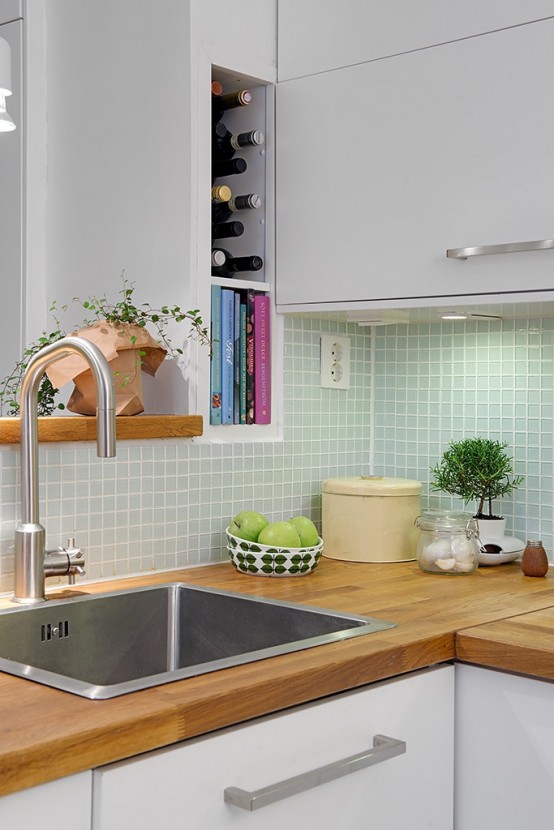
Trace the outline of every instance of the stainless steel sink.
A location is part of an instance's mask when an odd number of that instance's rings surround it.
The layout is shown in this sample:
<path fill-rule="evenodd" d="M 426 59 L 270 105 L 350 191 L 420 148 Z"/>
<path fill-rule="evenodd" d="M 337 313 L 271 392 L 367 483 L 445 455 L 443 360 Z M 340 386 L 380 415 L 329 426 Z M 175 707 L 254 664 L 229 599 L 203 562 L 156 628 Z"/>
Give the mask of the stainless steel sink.
<path fill-rule="evenodd" d="M 395 627 L 394 623 L 180 583 L 153 586 L 49 602 L 30 608 L 11 609 L 0 612 L 0 670 L 92 699 L 102 699 L 237 665 Z"/>

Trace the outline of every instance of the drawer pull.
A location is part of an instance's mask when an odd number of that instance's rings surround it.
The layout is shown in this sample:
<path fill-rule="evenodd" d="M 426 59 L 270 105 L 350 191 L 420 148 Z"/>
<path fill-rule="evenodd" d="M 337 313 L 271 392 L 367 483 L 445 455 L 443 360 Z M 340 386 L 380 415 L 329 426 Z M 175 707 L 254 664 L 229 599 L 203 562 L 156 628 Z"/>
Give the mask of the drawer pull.
<path fill-rule="evenodd" d="M 554 239 L 547 239 L 543 240 L 531 241 L 516 243 L 510 243 L 452 249 L 446 249 L 446 258 L 466 259 L 470 257 L 487 255 L 491 254 L 514 253 L 518 252 L 553 249 L 554 247 Z"/>
<path fill-rule="evenodd" d="M 224 790 L 224 801 L 245 810 L 250 811 L 255 810 L 291 796 L 373 765 L 406 752 L 406 742 L 381 735 L 375 735 L 373 739 L 373 747 L 365 751 L 309 771 L 252 792 L 235 787 L 229 787 Z"/>

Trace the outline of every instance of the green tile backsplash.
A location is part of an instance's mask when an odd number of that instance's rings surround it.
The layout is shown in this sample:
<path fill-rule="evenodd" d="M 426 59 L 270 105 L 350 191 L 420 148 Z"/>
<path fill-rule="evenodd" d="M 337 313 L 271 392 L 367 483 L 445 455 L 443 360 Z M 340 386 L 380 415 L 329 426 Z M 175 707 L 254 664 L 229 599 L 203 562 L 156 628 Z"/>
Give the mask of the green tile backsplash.
<path fill-rule="evenodd" d="M 73 534 L 87 553 L 87 578 L 103 578 L 155 569 L 166 569 L 227 559 L 223 530 L 235 512 L 245 507 L 258 510 L 277 520 L 302 512 L 320 523 L 320 485 L 323 478 L 368 472 L 370 456 L 370 340 L 360 328 L 327 320 L 289 319 L 284 326 L 284 440 L 252 443 L 205 444 L 188 441 L 119 442 L 116 459 L 98 460 L 93 445 L 42 445 L 40 449 L 40 474 L 41 519 L 47 531 L 47 546 L 55 548 Z M 19 510 L 19 448 L 7 446 L 0 451 L 0 591 L 13 590 L 13 533 Z M 319 334 L 332 330 L 351 336 L 352 356 L 352 384 L 350 390 L 326 390 L 319 387 Z"/>
<path fill-rule="evenodd" d="M 517 472 L 526 475 L 522 488 L 497 505 L 507 520 L 507 532 L 522 538 L 541 538 L 551 556 L 553 547 L 553 400 L 554 396 L 553 355 L 554 319 L 523 319 L 500 321 L 472 321 L 406 326 L 393 326 L 376 330 L 374 361 L 375 391 L 373 419 L 374 472 L 407 476 L 424 482 L 424 506 L 464 508 L 461 500 L 436 493 L 429 494 L 429 468 L 437 462 L 450 441 L 480 435 L 508 442 Z"/>
<path fill-rule="evenodd" d="M 254 508 L 277 520 L 295 513 L 309 514 L 319 525 L 321 518 L 320 483 L 327 477 L 371 473 L 414 478 L 424 483 L 423 506 L 463 508 L 461 501 L 429 492 L 429 472 L 451 440 L 480 434 L 509 442 L 517 470 L 526 476 L 523 487 L 500 504 L 510 532 L 521 538 L 541 538 L 551 556 L 553 548 L 554 320 L 479 321 L 378 327 L 375 331 L 326 319 L 288 318 L 284 330 L 284 441 L 212 444 L 173 440 L 119 443 L 116 459 L 97 460 L 93 445 L 44 445 L 40 447 L 41 517 L 47 531 L 47 546 L 55 548 L 73 534 L 87 553 L 87 578 L 98 578 L 226 560 L 223 531 L 230 517 L 242 507 Z M 0 450 L 0 592 L 13 590 L 13 533 L 19 509 L 19 448 L 6 446 Z M 333 330 L 351 337 L 351 388 L 345 391 L 319 388 L 319 335 Z"/>

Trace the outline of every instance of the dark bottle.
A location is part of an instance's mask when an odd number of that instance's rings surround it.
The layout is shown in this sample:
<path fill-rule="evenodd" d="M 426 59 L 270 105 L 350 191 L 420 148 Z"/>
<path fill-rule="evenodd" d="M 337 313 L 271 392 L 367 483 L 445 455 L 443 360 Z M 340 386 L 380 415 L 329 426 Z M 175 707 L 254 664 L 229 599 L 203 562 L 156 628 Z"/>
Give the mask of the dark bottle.
<path fill-rule="evenodd" d="M 212 239 L 235 238 L 241 236 L 244 232 L 244 226 L 242 222 L 238 221 L 233 221 L 225 223 L 212 224 Z"/>
<path fill-rule="evenodd" d="M 247 106 L 253 101 L 253 95 L 249 90 L 245 89 L 236 92 L 218 96 L 214 95 L 212 98 L 212 117 L 214 122 L 219 121 L 223 113 L 230 109 Z"/>
<path fill-rule="evenodd" d="M 235 277 L 237 273 L 246 272 L 259 271 L 263 266 L 263 262 L 262 258 L 256 255 L 238 257 L 234 257 L 226 250 L 221 249 L 225 257 L 224 265 L 212 267 L 212 276 L 231 278 Z"/>
<path fill-rule="evenodd" d="M 233 197 L 227 200 L 212 204 L 212 223 L 219 223 L 224 222 L 231 218 L 235 212 L 246 210 L 258 209 L 262 204 L 262 198 L 257 194 L 246 194 Z"/>
<path fill-rule="evenodd" d="M 212 178 L 215 179 L 228 176 L 241 174 L 245 172 L 247 168 L 247 164 L 245 160 L 241 158 L 231 158 L 233 159 L 217 160 L 212 162 Z"/>
<path fill-rule="evenodd" d="M 213 206 L 226 204 L 232 197 L 232 193 L 229 187 L 225 185 L 221 185 L 219 186 L 212 186 L 211 191 L 211 197 L 213 201 Z"/>
<path fill-rule="evenodd" d="M 219 267 L 224 265 L 226 259 L 224 251 L 220 249 L 213 249 L 211 253 L 211 259 L 212 267 Z"/>
<path fill-rule="evenodd" d="M 217 131 L 214 130 L 212 145 L 212 159 L 229 159 L 233 157 L 238 150 L 254 146 L 261 146 L 264 142 L 264 133 L 260 130 L 254 130 L 247 132 L 233 134 L 225 128 L 222 122 L 218 122 Z M 224 134 L 222 134 L 221 126 L 224 130 Z"/>
<path fill-rule="evenodd" d="M 541 541 L 529 541 L 528 539 L 521 561 L 521 569 L 526 576 L 537 577 L 544 577 L 548 572 L 549 564 L 546 552 Z"/>

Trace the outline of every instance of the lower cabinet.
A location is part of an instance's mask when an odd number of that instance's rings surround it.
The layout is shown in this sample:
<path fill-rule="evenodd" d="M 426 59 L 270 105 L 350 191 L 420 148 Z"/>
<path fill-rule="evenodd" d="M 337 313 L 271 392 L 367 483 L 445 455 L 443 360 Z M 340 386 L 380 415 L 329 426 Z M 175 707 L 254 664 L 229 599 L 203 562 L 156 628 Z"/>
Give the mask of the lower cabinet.
<path fill-rule="evenodd" d="M 0 798 L 0 827 L 4 830 L 35 830 L 40 827 L 44 830 L 91 830 L 91 789 L 92 771 L 88 771 L 23 790 Z M 51 761 L 55 765 L 55 758 Z"/>
<path fill-rule="evenodd" d="M 261 830 L 305 827 L 353 829 L 370 826 L 382 830 L 433 828 L 447 830 L 453 826 L 454 666 L 443 666 L 342 694 L 235 727 L 93 771 L 93 830 L 121 830 L 122 826 L 140 830 L 184 828 L 215 830 L 243 825 Z"/>
<path fill-rule="evenodd" d="M 458 664 L 456 671 L 456 749 L 455 830 L 488 830 L 492 827 L 508 830 L 520 830 L 525 827 L 540 830 L 552 827 L 554 812 L 554 683 Z"/>

